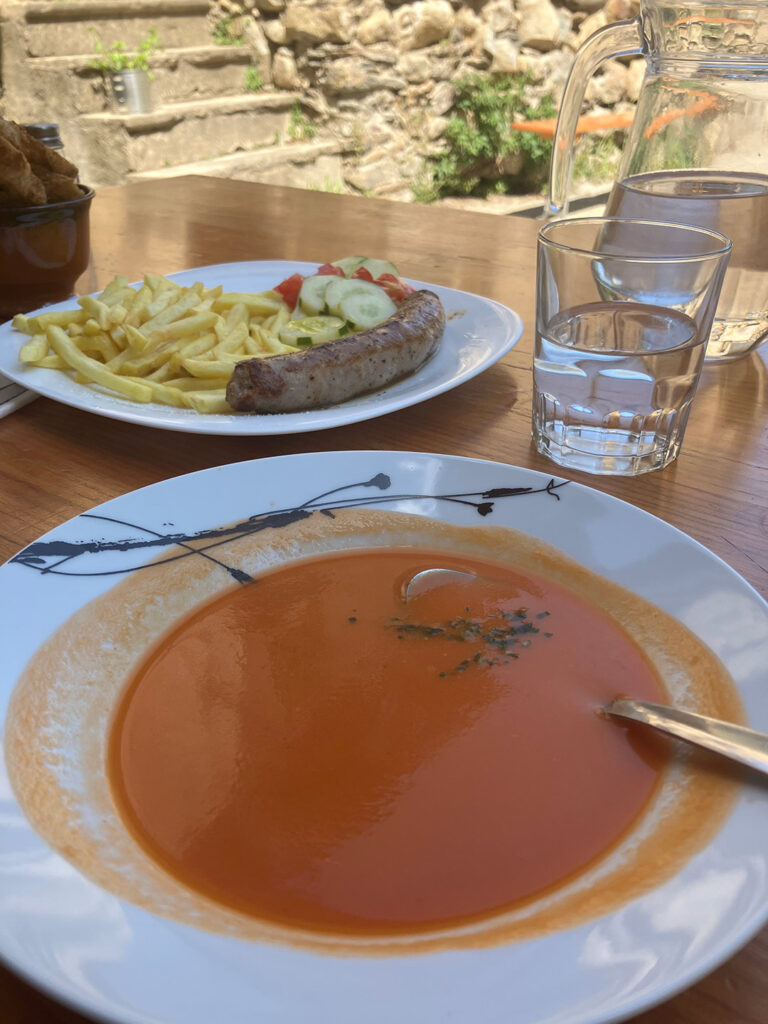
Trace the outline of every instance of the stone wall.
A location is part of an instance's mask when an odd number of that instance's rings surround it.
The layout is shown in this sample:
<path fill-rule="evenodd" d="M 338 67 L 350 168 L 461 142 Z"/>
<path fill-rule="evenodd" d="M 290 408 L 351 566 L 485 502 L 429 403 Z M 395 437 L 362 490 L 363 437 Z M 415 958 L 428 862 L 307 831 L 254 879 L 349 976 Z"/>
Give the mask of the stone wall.
<path fill-rule="evenodd" d="M 636 13 L 637 0 L 239 0 L 0 0 L 0 79 L 4 90 L 0 112 L 16 121 L 58 121 L 69 153 L 92 183 L 101 185 L 149 174 L 206 173 L 412 200 L 416 183 L 422 193 L 431 159 L 445 150 L 444 130 L 455 109 L 455 82 L 471 74 L 525 74 L 527 103 L 533 106 L 547 94 L 558 103 L 577 47 L 597 28 Z M 132 51 L 151 29 L 158 29 L 163 48 L 151 57 L 154 108 L 151 114 L 129 114 L 117 109 L 108 82 L 93 66 L 94 34 L 103 41 L 120 40 Z M 589 112 L 625 111 L 636 97 L 645 61 L 609 62 L 590 84 L 587 99 Z"/>
<path fill-rule="evenodd" d="M 441 152 L 441 136 L 454 103 L 453 81 L 470 73 L 526 73 L 532 103 L 549 93 L 558 102 L 577 47 L 597 28 L 636 13 L 639 0 L 452 0 L 417 0 L 213 0 L 209 21 L 220 37 L 227 34 L 248 46 L 266 88 L 301 91 L 305 107 L 320 125 L 343 136 L 354 148 L 344 163 L 345 184 L 362 193 L 411 199 L 410 184 L 423 172 L 424 160 Z M 590 84 L 587 98 L 591 112 L 627 109 L 636 97 L 645 62 L 641 59 L 632 63 L 610 62 Z"/>

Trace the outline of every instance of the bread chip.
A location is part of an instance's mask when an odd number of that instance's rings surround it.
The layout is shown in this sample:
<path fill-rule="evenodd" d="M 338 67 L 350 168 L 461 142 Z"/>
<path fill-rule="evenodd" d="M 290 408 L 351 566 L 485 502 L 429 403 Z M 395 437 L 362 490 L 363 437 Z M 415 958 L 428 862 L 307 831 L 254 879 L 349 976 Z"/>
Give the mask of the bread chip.
<path fill-rule="evenodd" d="M 39 178 L 45 189 L 48 202 L 58 202 L 80 198 L 83 193 L 80 187 L 74 179 L 65 175 L 53 172 L 48 169 L 33 165 L 33 171 L 36 171 Z"/>
<path fill-rule="evenodd" d="M 36 206 L 48 203 L 72 200 L 83 196 L 83 191 L 77 182 L 78 169 L 56 151 L 47 146 L 17 123 L 0 118 L 0 207 Z"/>
<path fill-rule="evenodd" d="M 44 185 L 34 173 L 29 163 L 21 151 L 14 146 L 4 137 L 0 136 L 0 189 L 10 195 L 13 205 L 38 205 L 46 202 L 47 198 Z"/>
<path fill-rule="evenodd" d="M 0 134 L 20 150 L 31 165 L 38 165 L 49 170 L 54 173 L 64 175 L 70 178 L 77 178 L 78 168 L 70 162 L 59 153 L 38 139 L 17 123 L 0 119 Z"/>

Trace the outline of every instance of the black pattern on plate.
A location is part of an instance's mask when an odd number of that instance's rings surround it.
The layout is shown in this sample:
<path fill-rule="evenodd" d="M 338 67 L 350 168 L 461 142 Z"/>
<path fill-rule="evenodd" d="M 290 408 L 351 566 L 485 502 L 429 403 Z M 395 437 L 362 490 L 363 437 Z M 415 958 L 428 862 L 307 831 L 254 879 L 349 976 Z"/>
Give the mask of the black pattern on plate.
<path fill-rule="evenodd" d="M 163 532 L 96 513 L 84 513 L 74 521 L 88 520 L 99 521 L 110 527 L 137 531 L 139 535 L 68 540 L 58 538 L 33 542 L 9 561 L 38 571 L 41 575 L 74 576 L 97 576 L 120 575 L 153 565 L 163 564 L 194 555 L 208 559 L 219 565 L 237 582 L 250 583 L 253 578 L 237 567 L 219 561 L 211 552 L 219 546 L 263 530 L 280 528 L 318 513 L 331 516 L 336 509 L 388 504 L 402 501 L 435 500 L 470 506 L 482 517 L 492 514 L 497 500 L 545 493 L 560 501 L 558 490 L 569 482 L 551 479 L 541 487 L 498 487 L 476 492 L 444 494 L 395 493 L 338 497 L 342 492 L 372 489 L 387 493 L 393 484 L 388 474 L 379 473 L 367 480 L 341 486 L 320 494 L 295 507 L 256 513 L 233 525 L 220 526 L 188 534 Z M 143 560 L 114 566 L 107 556 L 134 552 Z M 177 549 L 163 558 L 147 562 L 144 558 L 163 548 Z M 94 560 L 102 564 L 97 569 Z"/>

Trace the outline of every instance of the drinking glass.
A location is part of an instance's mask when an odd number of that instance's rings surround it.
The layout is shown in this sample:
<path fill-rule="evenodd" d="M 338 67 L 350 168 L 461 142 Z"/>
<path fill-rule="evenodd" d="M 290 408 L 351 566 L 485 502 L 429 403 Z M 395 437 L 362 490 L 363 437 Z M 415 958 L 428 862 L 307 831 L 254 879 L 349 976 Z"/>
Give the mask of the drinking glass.
<path fill-rule="evenodd" d="M 706 352 L 706 359 L 719 361 L 736 359 L 750 352 L 768 338 L 768 247 L 765 242 L 768 225 L 768 175 L 743 172 L 672 170 L 635 175 L 614 185 L 605 210 L 606 215 L 625 218 L 659 219 L 711 228 L 724 233 L 732 240 L 732 250 Z"/>
<path fill-rule="evenodd" d="M 536 318 L 533 382 L 533 436 L 538 450 L 561 466 L 598 474 L 636 475 L 665 467 L 678 455 L 696 389 L 731 247 L 729 239 L 714 230 L 671 223 L 611 218 L 577 218 L 550 222 L 540 230 L 538 242 Z"/>

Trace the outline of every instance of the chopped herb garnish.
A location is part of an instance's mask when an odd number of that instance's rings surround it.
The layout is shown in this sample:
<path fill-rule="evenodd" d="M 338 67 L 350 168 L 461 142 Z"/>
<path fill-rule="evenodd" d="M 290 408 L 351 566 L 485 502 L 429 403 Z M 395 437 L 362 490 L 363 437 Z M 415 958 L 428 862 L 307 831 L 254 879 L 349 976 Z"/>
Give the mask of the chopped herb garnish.
<path fill-rule="evenodd" d="M 463 660 L 451 670 L 439 672 L 440 679 L 461 673 L 473 664 L 492 666 L 501 665 L 520 656 L 515 648 L 528 648 L 532 643 L 532 638 L 541 632 L 530 619 L 528 609 L 522 607 L 513 612 L 497 609 L 484 618 L 457 617 L 440 625 L 408 622 L 397 616 L 391 617 L 388 628 L 396 630 L 398 639 L 417 636 L 426 639 L 436 636 L 449 640 L 477 645 L 479 649 L 469 658 Z M 548 616 L 549 612 L 535 614 L 536 620 Z M 543 633 L 544 637 L 551 638 L 553 633 Z M 464 611 L 471 612 L 468 606 Z"/>
<path fill-rule="evenodd" d="M 385 628 L 396 628 L 400 636 L 406 633 L 416 634 L 424 636 L 432 636 L 445 633 L 446 632 L 444 627 L 422 625 L 423 624 L 403 623 L 394 627 L 390 626 Z M 448 637 L 451 639 L 455 639 L 455 637 Z"/>

